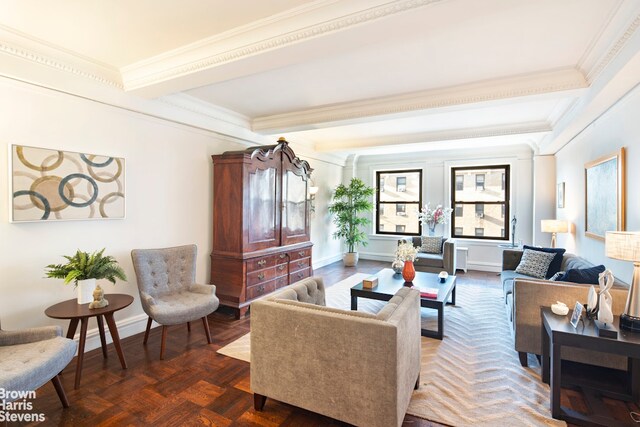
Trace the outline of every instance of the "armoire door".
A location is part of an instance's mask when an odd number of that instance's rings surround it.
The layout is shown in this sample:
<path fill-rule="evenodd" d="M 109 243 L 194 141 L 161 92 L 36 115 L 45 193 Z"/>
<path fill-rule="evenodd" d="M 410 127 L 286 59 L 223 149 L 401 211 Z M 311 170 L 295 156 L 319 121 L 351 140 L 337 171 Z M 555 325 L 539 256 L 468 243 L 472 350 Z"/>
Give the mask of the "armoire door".
<path fill-rule="evenodd" d="M 245 207 L 245 234 L 246 238 L 244 252 L 260 250 L 281 245 L 280 226 L 281 216 L 280 197 L 281 191 L 280 184 L 281 164 L 279 160 L 273 159 L 265 159 L 246 166 Z"/>
<path fill-rule="evenodd" d="M 282 214 L 281 241 L 282 245 L 286 245 L 308 241 L 309 239 L 309 210 L 307 198 L 308 186 L 308 181 L 306 175 L 303 175 L 304 171 L 293 168 L 288 168 L 286 162 L 283 162 L 282 186 L 282 191 L 283 209 Z"/>

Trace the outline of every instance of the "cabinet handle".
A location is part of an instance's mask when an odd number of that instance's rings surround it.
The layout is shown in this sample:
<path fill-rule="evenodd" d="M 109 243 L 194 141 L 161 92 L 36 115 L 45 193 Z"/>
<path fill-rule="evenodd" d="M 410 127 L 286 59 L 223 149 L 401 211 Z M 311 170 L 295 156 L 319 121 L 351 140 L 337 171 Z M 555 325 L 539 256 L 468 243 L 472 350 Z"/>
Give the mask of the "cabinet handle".
<path fill-rule="evenodd" d="M 264 285 L 259 285 L 257 288 L 259 294 L 265 293 L 264 292 L 265 290 Z"/>
<path fill-rule="evenodd" d="M 298 273 L 297 276 L 299 279 L 303 278 L 304 276 L 304 274 L 302 273 Z"/>
<path fill-rule="evenodd" d="M 281 271 L 285 269 L 286 265 L 283 264 L 279 266 L 278 269 Z"/>
<path fill-rule="evenodd" d="M 280 254 L 280 259 L 284 259 L 286 255 L 287 254 Z"/>
<path fill-rule="evenodd" d="M 258 266 L 262 267 L 262 266 L 266 265 L 267 261 L 263 259 L 264 260 L 261 260 L 257 262 Z"/>
<path fill-rule="evenodd" d="M 298 251 L 298 255 L 301 257 L 302 257 L 306 254 L 305 253 L 304 251 L 300 251 L 299 253 Z"/>
<path fill-rule="evenodd" d="M 305 266 L 305 263 L 303 262 L 298 262 L 297 264 L 299 268 L 301 268 Z"/>
<path fill-rule="evenodd" d="M 260 273 L 259 275 L 258 273 L 258 278 L 259 280 L 263 280 L 265 278 L 265 274 L 264 273 Z"/>

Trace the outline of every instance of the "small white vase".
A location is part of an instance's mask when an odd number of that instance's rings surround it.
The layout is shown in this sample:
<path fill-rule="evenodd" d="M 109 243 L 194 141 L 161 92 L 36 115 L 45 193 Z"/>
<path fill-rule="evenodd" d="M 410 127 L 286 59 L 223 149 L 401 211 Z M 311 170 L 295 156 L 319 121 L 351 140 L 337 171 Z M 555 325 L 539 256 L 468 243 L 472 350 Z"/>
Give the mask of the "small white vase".
<path fill-rule="evenodd" d="M 93 292 L 96 286 L 96 279 L 88 279 L 84 280 L 78 280 L 77 285 L 77 304 L 85 304 L 89 303 L 93 301 Z"/>

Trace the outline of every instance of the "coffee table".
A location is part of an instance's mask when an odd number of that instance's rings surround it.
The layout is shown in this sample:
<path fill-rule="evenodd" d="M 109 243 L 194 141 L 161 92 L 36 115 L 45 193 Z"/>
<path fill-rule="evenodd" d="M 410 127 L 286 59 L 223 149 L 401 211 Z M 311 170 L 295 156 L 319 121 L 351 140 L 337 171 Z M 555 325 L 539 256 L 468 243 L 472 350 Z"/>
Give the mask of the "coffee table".
<path fill-rule="evenodd" d="M 416 276 L 411 285 L 418 287 L 422 289 L 429 288 L 438 288 L 438 298 L 420 298 L 420 304 L 422 308 L 428 308 L 437 310 L 438 316 L 438 323 L 437 330 L 421 329 L 421 335 L 442 340 L 443 338 L 443 312 L 444 306 L 448 304 L 455 305 L 456 285 L 456 276 L 449 275 L 445 282 L 441 284 L 438 274 L 422 272 L 416 272 Z M 372 289 L 363 288 L 362 283 L 360 283 L 351 288 L 351 310 L 357 310 L 357 297 L 385 301 L 389 301 L 399 289 L 405 286 L 405 282 L 401 274 L 395 274 L 392 269 L 384 269 L 373 275 L 378 278 L 378 285 Z"/>

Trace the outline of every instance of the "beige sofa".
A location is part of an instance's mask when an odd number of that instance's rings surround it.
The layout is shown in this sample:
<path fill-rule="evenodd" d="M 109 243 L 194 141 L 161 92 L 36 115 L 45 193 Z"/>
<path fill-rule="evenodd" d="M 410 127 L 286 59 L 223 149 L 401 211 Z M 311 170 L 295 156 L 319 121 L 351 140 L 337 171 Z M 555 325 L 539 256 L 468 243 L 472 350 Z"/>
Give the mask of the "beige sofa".
<path fill-rule="evenodd" d="M 447 239 L 443 242 L 442 253 L 438 254 L 423 253 L 419 252 L 414 262 L 414 264 L 416 271 L 425 272 L 438 273 L 444 271 L 451 275 L 455 275 L 456 269 L 456 243 L 455 239 Z M 422 243 L 421 236 L 404 239 L 400 239 L 398 244 L 406 242 L 412 243 L 413 246 L 420 247 Z"/>
<path fill-rule="evenodd" d="M 401 426 L 413 390 L 418 384 L 420 368 L 420 314 L 419 293 L 416 289 L 403 288 L 376 314 L 325 307 L 325 289 L 321 278 L 313 277 L 301 281 L 289 288 L 252 304 L 251 335 L 251 384 L 256 410 L 262 410 L 267 397 L 355 425 L 377 427 Z"/>
<path fill-rule="evenodd" d="M 515 348 L 519 355 L 521 364 L 527 367 L 527 353 L 538 355 L 542 354 L 541 321 L 540 307 L 549 307 L 557 301 L 564 302 L 572 309 L 576 302 L 586 303 L 588 290 L 591 285 L 538 279 L 520 274 L 514 272 L 520 262 L 523 252 L 515 250 L 504 250 L 503 255 L 502 271 L 501 276 L 508 319 L 512 324 L 515 340 Z M 627 369 L 627 363 L 626 358 L 616 357 L 603 353 L 563 348 L 562 358 L 575 361 L 620 369 Z M 620 315 L 625 307 L 628 291 L 628 285 L 616 279 L 614 286 L 611 291 L 614 315 Z M 587 268 L 594 266 L 586 260 L 573 254 L 564 254 L 562 263 L 561 271 L 576 268 Z"/>

